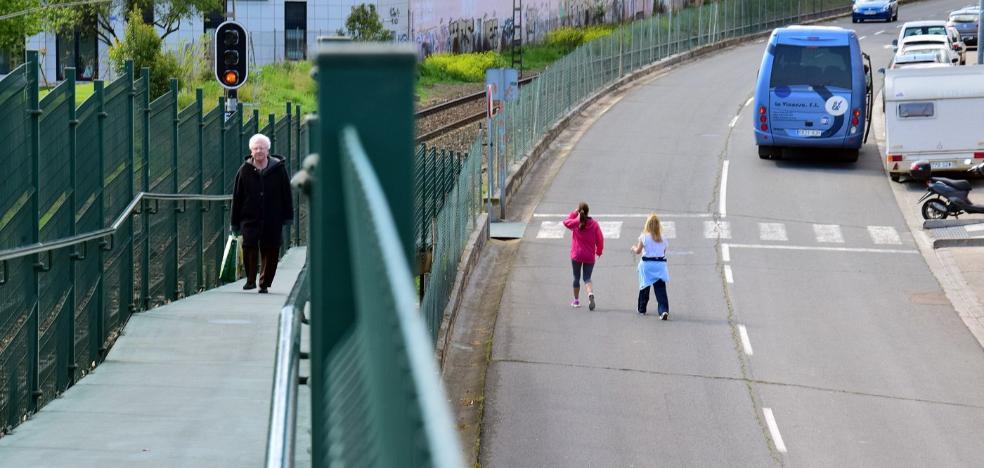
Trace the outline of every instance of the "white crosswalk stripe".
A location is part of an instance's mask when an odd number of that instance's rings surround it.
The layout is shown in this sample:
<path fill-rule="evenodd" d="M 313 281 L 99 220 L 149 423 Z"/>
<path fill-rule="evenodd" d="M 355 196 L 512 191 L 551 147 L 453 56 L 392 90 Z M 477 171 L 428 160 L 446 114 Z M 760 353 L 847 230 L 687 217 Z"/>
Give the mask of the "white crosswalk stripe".
<path fill-rule="evenodd" d="M 563 239 L 567 229 L 561 222 L 543 221 L 538 232 L 536 237 L 542 239 Z"/>
<path fill-rule="evenodd" d="M 603 235 L 605 239 L 619 239 L 623 222 L 621 221 L 600 221 L 599 224 L 602 230 Z"/>
<path fill-rule="evenodd" d="M 814 224 L 813 228 L 817 242 L 824 243 L 844 243 L 844 239 L 839 225 L 834 225 Z"/>
<path fill-rule="evenodd" d="M 730 222 L 724 221 L 704 221 L 704 237 L 710 239 L 716 238 L 727 239 L 731 239 L 731 229 Z"/>
<path fill-rule="evenodd" d="M 661 221 L 662 233 L 664 239 L 675 239 L 677 235 L 676 227 L 676 223 L 673 221 Z"/>
<path fill-rule="evenodd" d="M 759 223 L 760 239 L 766 241 L 788 241 L 785 224 L 781 223 Z"/>
<path fill-rule="evenodd" d="M 888 226 L 868 226 L 867 229 L 872 240 L 875 244 L 884 245 L 898 245 L 902 244 L 901 238 L 895 228 Z"/>

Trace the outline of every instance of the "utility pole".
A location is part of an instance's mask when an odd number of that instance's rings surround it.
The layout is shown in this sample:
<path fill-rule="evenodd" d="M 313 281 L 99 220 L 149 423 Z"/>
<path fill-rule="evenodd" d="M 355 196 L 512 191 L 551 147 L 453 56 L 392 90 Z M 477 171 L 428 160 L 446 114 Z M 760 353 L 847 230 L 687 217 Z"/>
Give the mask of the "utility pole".
<path fill-rule="evenodd" d="M 979 5 L 979 11 L 977 37 L 977 64 L 984 64 L 984 49 L 981 48 L 981 35 L 984 30 L 984 25 L 981 20 L 984 16 L 984 0 L 980 0 Z"/>

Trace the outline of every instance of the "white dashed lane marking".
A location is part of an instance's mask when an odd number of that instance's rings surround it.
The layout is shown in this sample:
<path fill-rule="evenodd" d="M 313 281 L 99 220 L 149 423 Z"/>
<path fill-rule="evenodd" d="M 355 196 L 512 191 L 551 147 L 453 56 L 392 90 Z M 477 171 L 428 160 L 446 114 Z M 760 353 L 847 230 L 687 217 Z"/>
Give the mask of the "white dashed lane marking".
<path fill-rule="evenodd" d="M 771 408 L 763 408 L 764 415 L 772 438 L 777 450 L 782 453 L 786 453 L 787 449 L 781 436 Z"/>
<path fill-rule="evenodd" d="M 844 239 L 839 225 L 834 225 L 814 224 L 813 228 L 817 242 L 824 243 L 844 243 Z"/>
<path fill-rule="evenodd" d="M 620 221 L 600 221 L 599 224 L 602 230 L 603 235 L 605 239 L 619 239 L 622 226 L 623 223 Z"/>
<path fill-rule="evenodd" d="M 888 226 L 868 226 L 867 229 L 872 240 L 875 244 L 884 245 L 901 245 L 902 243 L 901 239 L 895 228 Z"/>
<path fill-rule="evenodd" d="M 543 221 L 538 232 L 536 237 L 542 239 L 563 239 L 567 229 L 561 222 Z"/>
<path fill-rule="evenodd" d="M 764 241 L 788 241 L 785 225 L 782 223 L 759 223 L 760 239 Z"/>
<path fill-rule="evenodd" d="M 726 221 L 704 221 L 704 237 L 710 239 L 718 238 L 725 239 L 731 239 L 731 230 L 730 223 Z"/>

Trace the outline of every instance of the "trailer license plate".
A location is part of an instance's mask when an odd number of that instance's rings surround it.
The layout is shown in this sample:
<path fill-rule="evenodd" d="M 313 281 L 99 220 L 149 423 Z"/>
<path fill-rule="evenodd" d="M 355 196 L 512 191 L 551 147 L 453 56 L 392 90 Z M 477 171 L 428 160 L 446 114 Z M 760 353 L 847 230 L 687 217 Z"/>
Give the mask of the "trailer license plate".
<path fill-rule="evenodd" d="M 811 129 L 798 129 L 798 136 L 805 137 L 818 137 L 822 134 L 821 130 Z"/>
<path fill-rule="evenodd" d="M 935 162 L 931 162 L 931 168 L 934 169 L 949 169 L 953 167 L 953 162 L 947 161 L 933 161 Z"/>

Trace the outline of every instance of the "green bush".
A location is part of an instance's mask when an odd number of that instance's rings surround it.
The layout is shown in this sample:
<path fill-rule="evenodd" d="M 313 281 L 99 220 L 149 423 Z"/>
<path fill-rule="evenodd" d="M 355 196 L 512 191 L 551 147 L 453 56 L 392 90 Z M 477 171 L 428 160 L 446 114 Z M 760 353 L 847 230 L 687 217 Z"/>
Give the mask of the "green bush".
<path fill-rule="evenodd" d="M 497 53 L 491 51 L 456 55 L 443 53 L 430 55 L 420 64 L 420 71 L 421 77 L 439 81 L 446 81 L 483 82 L 485 78 L 485 71 L 490 68 L 498 68 L 507 66 L 505 59 Z"/>
<path fill-rule="evenodd" d="M 135 73 L 139 74 L 142 67 L 149 67 L 151 71 L 151 78 L 150 87 L 151 99 L 155 99 L 169 91 L 169 78 L 181 78 L 182 71 L 177 59 L 173 54 L 161 52 L 161 40 L 153 26 L 143 23 L 142 15 L 135 9 L 130 15 L 122 41 L 117 41 L 109 48 L 109 55 L 114 71 L 121 76 L 124 72 L 126 60 L 133 60 Z"/>
<path fill-rule="evenodd" d="M 579 46 L 598 38 L 609 35 L 616 29 L 616 25 L 598 25 L 585 28 L 567 27 L 562 27 L 548 32 L 545 41 L 546 45 L 559 48 L 565 54 L 575 49 Z"/>

